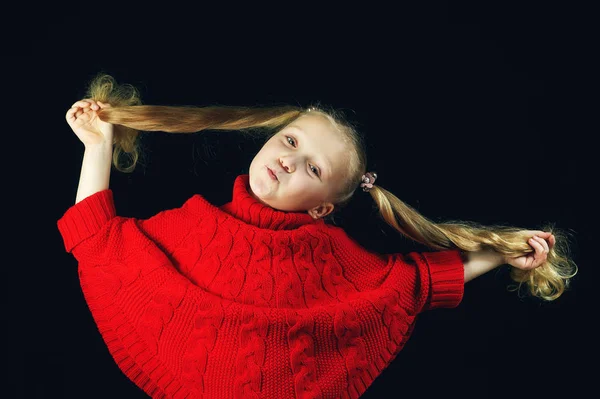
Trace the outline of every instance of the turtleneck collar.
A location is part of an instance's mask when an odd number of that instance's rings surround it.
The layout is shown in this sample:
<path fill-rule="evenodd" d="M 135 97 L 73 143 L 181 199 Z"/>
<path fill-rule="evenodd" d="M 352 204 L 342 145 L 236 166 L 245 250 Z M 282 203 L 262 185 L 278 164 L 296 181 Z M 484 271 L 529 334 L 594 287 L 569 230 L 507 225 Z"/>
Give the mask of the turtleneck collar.
<path fill-rule="evenodd" d="M 263 229 L 280 230 L 287 230 L 294 229 L 307 224 L 325 223 L 322 218 L 315 220 L 307 212 L 296 212 L 280 211 L 262 203 L 250 194 L 249 181 L 249 174 L 241 174 L 235 179 L 233 187 L 232 201 L 221 206 L 220 209 L 234 217 L 246 223 L 251 224 Z"/>

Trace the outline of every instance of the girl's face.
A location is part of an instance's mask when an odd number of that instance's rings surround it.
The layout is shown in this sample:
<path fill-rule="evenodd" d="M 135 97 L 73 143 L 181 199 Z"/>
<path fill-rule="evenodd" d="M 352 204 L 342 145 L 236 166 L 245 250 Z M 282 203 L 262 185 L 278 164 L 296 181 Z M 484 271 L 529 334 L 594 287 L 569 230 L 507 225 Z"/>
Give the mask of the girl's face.
<path fill-rule="evenodd" d="M 322 217 L 333 211 L 334 205 L 329 201 L 337 189 L 344 171 L 348 157 L 348 150 L 342 139 L 342 135 L 324 115 L 313 112 L 300 117 L 270 138 L 252 160 L 249 170 L 250 193 L 261 202 L 273 208 L 284 211 L 306 211 L 315 218 Z"/>

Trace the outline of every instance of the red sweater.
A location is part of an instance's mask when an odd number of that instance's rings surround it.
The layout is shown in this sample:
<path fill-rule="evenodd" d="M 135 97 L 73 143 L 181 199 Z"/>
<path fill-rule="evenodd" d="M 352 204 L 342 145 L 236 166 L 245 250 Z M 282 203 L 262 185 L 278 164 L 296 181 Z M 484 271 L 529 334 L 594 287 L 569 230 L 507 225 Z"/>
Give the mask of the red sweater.
<path fill-rule="evenodd" d="M 381 255 L 367 251 L 339 228 L 311 218 L 307 213 L 282 212 L 261 204 L 248 193 L 248 175 L 239 175 L 234 184 L 232 201 L 220 207 L 211 204 L 199 194 L 194 195 L 179 208 L 163 211 L 146 220 L 117 217 L 111 189 L 95 193 L 69 208 L 57 223 L 67 251 L 77 259 L 82 290 L 98 328 L 116 364 L 137 386 L 154 398 L 358 398 L 397 355 L 411 334 L 417 314 L 428 309 L 457 306 L 462 298 L 464 286 L 463 264 L 458 250 L 418 253 Z"/>

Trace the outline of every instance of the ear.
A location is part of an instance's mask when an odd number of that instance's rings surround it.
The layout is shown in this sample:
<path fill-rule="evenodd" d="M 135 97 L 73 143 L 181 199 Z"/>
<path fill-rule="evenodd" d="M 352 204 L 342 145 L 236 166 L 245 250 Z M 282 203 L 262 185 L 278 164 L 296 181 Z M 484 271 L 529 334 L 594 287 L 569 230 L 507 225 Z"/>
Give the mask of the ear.
<path fill-rule="evenodd" d="M 329 214 L 333 211 L 335 207 L 333 204 L 329 203 L 324 203 L 322 204 L 309 210 L 308 211 L 309 215 L 314 219 L 318 219 L 323 217 Z"/>

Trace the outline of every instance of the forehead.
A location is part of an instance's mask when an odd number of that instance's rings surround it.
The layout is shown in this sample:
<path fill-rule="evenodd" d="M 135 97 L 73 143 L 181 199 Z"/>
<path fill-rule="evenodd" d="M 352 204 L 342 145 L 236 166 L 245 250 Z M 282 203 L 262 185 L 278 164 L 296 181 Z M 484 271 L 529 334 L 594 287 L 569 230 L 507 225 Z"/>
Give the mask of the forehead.
<path fill-rule="evenodd" d="M 303 115 L 288 125 L 288 126 L 292 127 L 297 126 L 309 130 L 308 134 L 309 133 L 320 133 L 333 132 L 337 131 L 337 130 L 330 120 L 326 116 L 316 112 L 311 113 Z"/>
<path fill-rule="evenodd" d="M 317 113 L 311 113 L 300 117 L 286 127 L 282 132 L 292 133 L 299 139 L 300 143 L 299 147 L 303 148 L 314 154 L 317 160 L 321 162 L 323 167 L 328 171 L 330 176 L 340 172 L 346 162 L 347 154 L 347 149 L 344 138 L 344 134 L 324 115 Z"/>
<path fill-rule="evenodd" d="M 288 125 L 285 129 L 297 130 L 308 139 L 317 140 L 315 144 L 319 143 L 322 144 L 329 143 L 334 144 L 337 142 L 341 144 L 342 142 L 342 135 L 330 120 L 325 116 L 315 112 L 314 113 L 303 115 Z"/>

